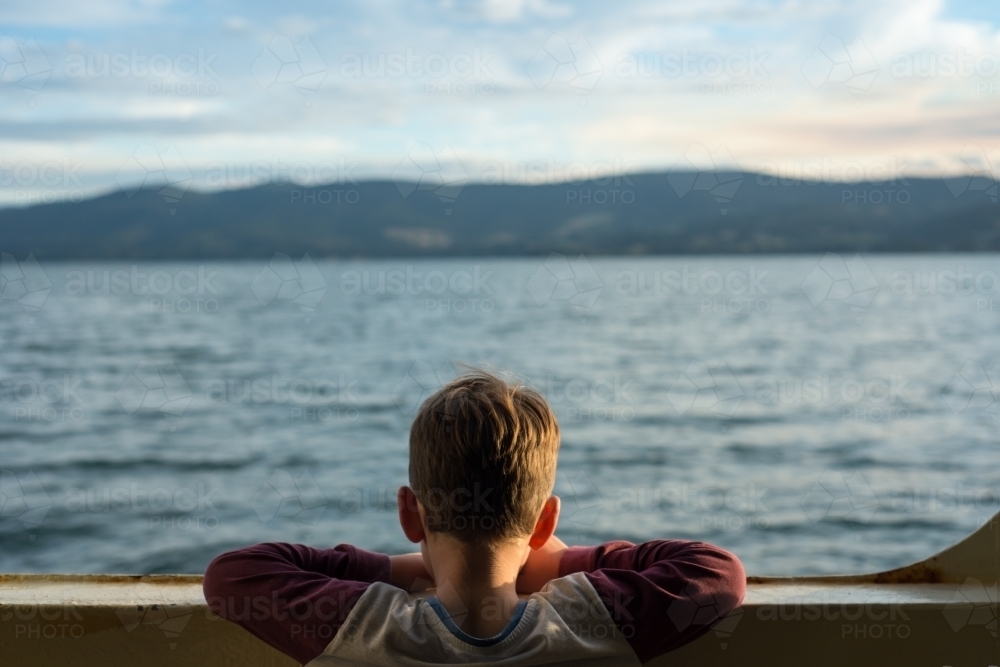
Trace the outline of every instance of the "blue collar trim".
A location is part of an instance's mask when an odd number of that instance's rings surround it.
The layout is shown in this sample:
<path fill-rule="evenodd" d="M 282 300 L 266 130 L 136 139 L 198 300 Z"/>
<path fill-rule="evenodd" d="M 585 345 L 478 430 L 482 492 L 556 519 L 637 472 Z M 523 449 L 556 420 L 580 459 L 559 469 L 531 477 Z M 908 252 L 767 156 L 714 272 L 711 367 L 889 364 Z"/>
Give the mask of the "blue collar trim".
<path fill-rule="evenodd" d="M 501 642 L 516 628 L 522 617 L 527 605 L 527 600 L 520 600 L 507 626 L 497 635 L 487 638 L 476 638 L 462 631 L 455 623 L 441 602 L 435 598 L 431 597 L 426 599 L 445 626 L 455 637 L 468 644 L 480 648 L 493 646 Z"/>

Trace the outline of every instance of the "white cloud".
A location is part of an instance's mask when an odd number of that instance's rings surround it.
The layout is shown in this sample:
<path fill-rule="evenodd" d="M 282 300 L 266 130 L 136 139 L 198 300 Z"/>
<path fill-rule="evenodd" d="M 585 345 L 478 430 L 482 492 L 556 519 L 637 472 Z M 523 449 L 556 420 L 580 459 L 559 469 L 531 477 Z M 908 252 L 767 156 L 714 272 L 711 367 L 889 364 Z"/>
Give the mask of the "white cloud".
<path fill-rule="evenodd" d="M 142 141 L 176 143 L 195 174 L 208 162 L 244 159 L 268 151 L 285 161 L 315 160 L 328 150 L 362 165 L 358 173 L 386 176 L 413 144 L 450 145 L 471 165 L 538 160 L 598 162 L 619 157 L 641 169 L 670 167 L 692 143 L 725 147 L 745 170 L 770 160 L 791 163 L 821 159 L 906 162 L 914 170 L 946 169 L 966 144 L 996 147 L 995 119 L 1000 111 L 1000 32 L 995 25 L 946 17 L 940 0 L 835 3 L 761 2 L 720 0 L 602 4 L 520 0 L 425 5 L 387 1 L 345 10 L 318 5 L 287 16 L 282 9 L 218 8 L 218 15 L 186 15 L 166 2 L 135 4 L 100 0 L 86 5 L 44 0 L 4 7 L 4 25 L 17 27 L 16 39 L 37 38 L 54 70 L 30 107 L 24 95 L 5 95 L 0 127 L 20 140 L 4 143 L 4 161 L 37 160 L 40 155 L 69 155 L 82 160 L 96 183 Z M 145 56 L 217 53 L 212 76 L 200 81 L 177 75 L 154 81 L 143 77 L 68 78 L 64 71 L 67 53 L 129 54 L 133 49 Z M 251 66 L 272 35 L 310 39 L 329 69 L 314 95 L 303 96 L 292 86 L 261 87 L 252 77 Z M 583 98 L 569 86 L 537 86 L 527 72 L 528 62 L 553 35 L 589 44 L 604 70 Z M 846 43 L 861 39 L 879 68 L 861 100 L 844 85 L 810 85 L 802 65 L 829 34 Z M 340 74 L 341 59 L 348 52 L 376 60 L 411 54 L 448 61 L 480 57 L 489 63 L 480 77 L 382 74 L 351 79 Z M 712 68 L 728 60 L 755 57 L 763 63 L 754 78 Z M 946 61 L 966 55 L 981 62 L 966 74 L 947 74 Z M 155 87 L 165 82 L 215 84 L 212 94 Z M 643 59 L 636 75 L 622 75 L 618 66 L 628 57 Z M 919 67 L 905 76 L 893 67 L 908 58 Z M 676 72 L 670 58 L 688 59 L 690 69 Z M 55 26 L 90 26 L 77 36 Z"/>
<path fill-rule="evenodd" d="M 20 2 L 6 2 L 2 8 L 2 22 L 5 26 L 78 28 L 82 26 L 105 28 L 128 23 L 148 22 L 162 16 L 161 7 L 166 3 L 156 2 L 135 3 L 128 0 L 94 0 L 83 3 L 66 0 L 34 0 L 30 3 Z"/>
<path fill-rule="evenodd" d="M 294 39 L 308 36 L 316 32 L 320 26 L 320 22 L 300 14 L 293 14 L 279 19 L 276 23 L 276 32 L 287 37 Z"/>
<path fill-rule="evenodd" d="M 250 21 L 244 17 L 240 16 L 228 16 L 223 21 L 223 26 L 229 31 L 238 33 L 246 31 L 250 25 Z"/>

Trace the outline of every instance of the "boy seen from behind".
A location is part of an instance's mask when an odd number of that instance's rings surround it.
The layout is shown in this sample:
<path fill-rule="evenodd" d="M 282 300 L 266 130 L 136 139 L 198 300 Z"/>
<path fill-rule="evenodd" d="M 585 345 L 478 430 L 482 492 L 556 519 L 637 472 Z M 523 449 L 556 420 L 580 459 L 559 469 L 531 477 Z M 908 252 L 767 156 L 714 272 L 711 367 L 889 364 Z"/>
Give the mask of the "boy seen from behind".
<path fill-rule="evenodd" d="M 553 493 L 560 436 L 556 418 L 541 394 L 480 370 L 452 381 L 423 404 L 410 430 L 409 485 L 398 489 L 399 520 L 406 538 L 420 546 L 419 552 L 391 557 L 343 544 L 331 549 L 267 542 L 222 554 L 207 567 L 203 589 L 211 609 L 299 662 L 314 665 L 540 664 L 585 665 L 639 665 L 695 639 L 741 603 L 745 589 L 745 573 L 736 556 L 700 541 L 658 540 L 636 545 L 619 540 L 594 547 L 569 547 L 555 536 L 561 501 Z"/>

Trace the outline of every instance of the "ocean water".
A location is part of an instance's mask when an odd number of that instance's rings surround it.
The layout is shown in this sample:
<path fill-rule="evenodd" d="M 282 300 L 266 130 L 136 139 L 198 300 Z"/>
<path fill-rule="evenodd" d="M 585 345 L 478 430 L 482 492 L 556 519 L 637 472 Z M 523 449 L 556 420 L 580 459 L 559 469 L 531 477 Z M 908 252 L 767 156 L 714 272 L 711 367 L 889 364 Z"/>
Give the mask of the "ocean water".
<path fill-rule="evenodd" d="M 753 575 L 868 572 L 917 561 L 958 540 L 1000 509 L 1000 434 L 997 417 L 1000 330 L 999 257 L 990 255 L 643 258 L 551 258 L 328 262 L 278 256 L 266 263 L 57 263 L 5 256 L 0 304 L 0 416 L 0 572 L 200 572 L 215 553 L 264 540 L 301 541 L 324 547 L 344 542 L 393 553 L 411 549 L 396 524 L 394 490 L 407 479 L 407 432 L 418 402 L 465 363 L 507 369 L 548 396 L 564 433 L 557 486 L 564 505 L 559 532 L 568 543 L 592 544 L 611 539 L 698 538 L 735 550 Z"/>

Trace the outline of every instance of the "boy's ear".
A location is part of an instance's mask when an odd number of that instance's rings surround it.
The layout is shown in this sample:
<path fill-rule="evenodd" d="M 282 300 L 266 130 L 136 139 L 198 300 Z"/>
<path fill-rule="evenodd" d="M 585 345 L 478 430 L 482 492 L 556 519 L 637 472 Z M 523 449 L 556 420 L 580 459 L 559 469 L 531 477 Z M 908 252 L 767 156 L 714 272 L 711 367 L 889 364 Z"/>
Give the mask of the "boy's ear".
<path fill-rule="evenodd" d="M 410 487 L 405 485 L 400 487 L 397 493 L 397 504 L 400 524 L 405 535 L 412 543 L 419 543 L 425 539 L 425 532 L 416 494 Z"/>
<path fill-rule="evenodd" d="M 558 522 L 561 506 L 561 499 L 557 496 L 553 495 L 546 500 L 529 541 L 529 547 L 534 550 L 541 548 L 555 532 Z"/>

